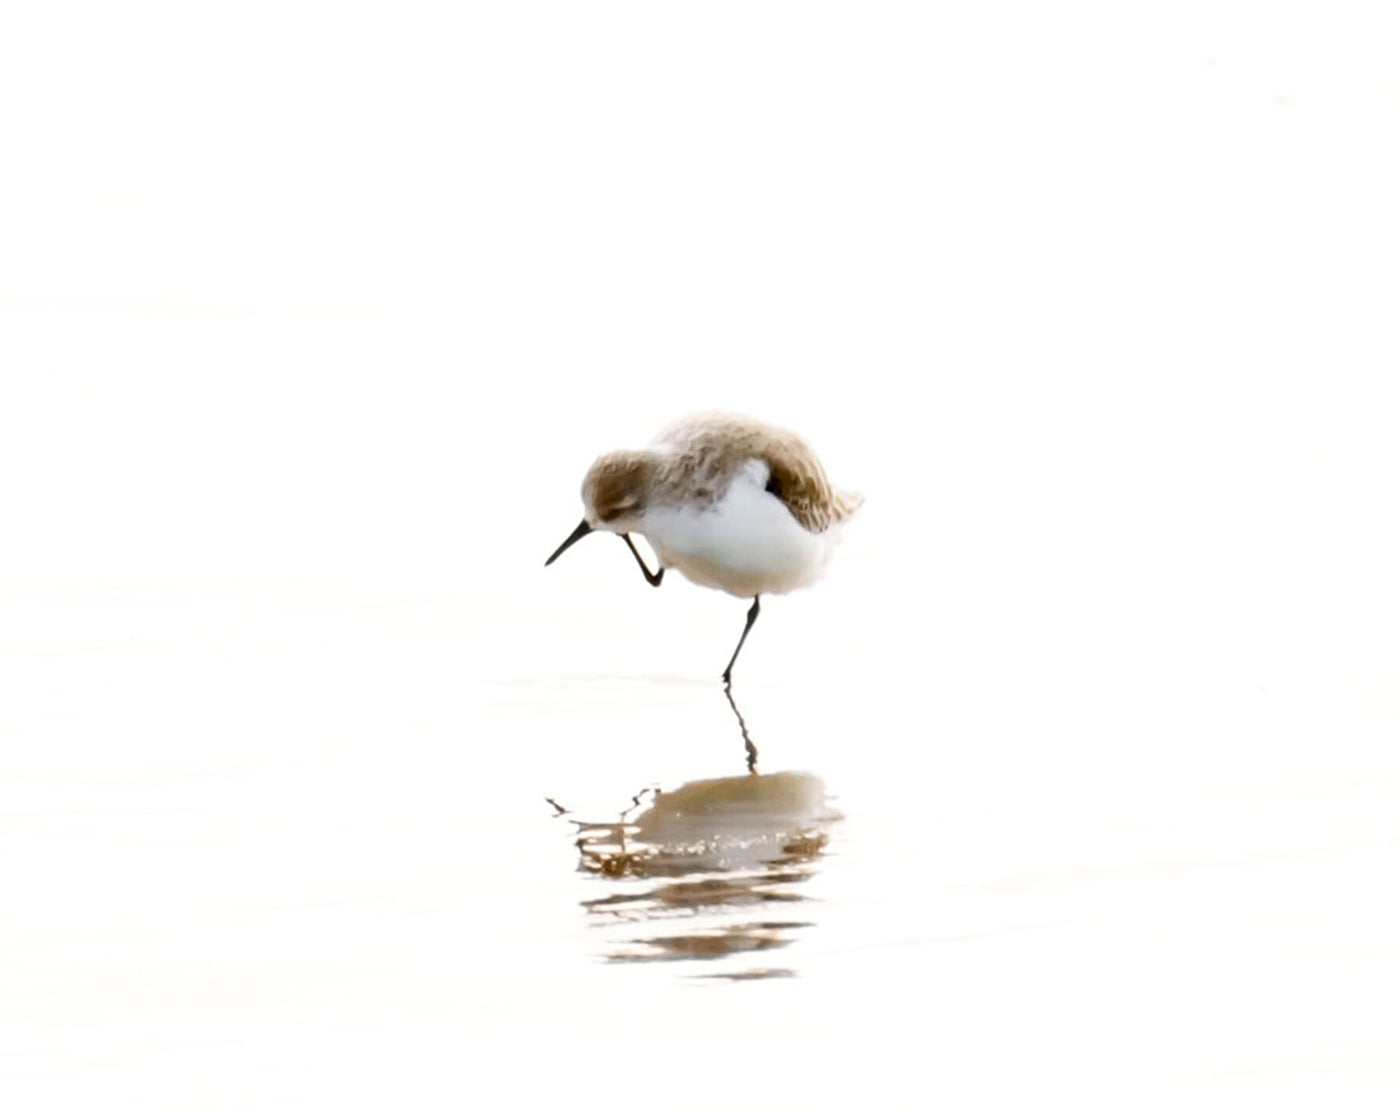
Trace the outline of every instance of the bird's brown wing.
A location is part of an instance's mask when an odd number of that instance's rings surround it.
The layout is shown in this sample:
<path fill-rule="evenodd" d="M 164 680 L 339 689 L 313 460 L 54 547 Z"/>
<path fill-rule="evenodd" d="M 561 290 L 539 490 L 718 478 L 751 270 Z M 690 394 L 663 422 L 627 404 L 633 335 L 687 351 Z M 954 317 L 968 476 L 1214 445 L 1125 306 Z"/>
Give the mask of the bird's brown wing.
<path fill-rule="evenodd" d="M 780 436 L 768 438 L 763 451 L 757 455 L 770 467 L 769 490 L 779 498 L 803 527 L 814 533 L 819 533 L 850 516 L 860 504 L 860 497 L 837 492 L 832 488 L 817 458 L 797 436 L 785 433 Z"/>
<path fill-rule="evenodd" d="M 780 499 L 804 528 L 819 533 L 850 516 L 861 505 L 861 497 L 833 490 L 817 457 L 799 436 L 788 431 L 727 413 L 708 413 L 685 418 L 664 430 L 656 442 L 673 452 L 668 461 L 668 479 L 674 486 L 719 495 L 749 459 L 765 461 L 770 471 L 768 490 Z"/>

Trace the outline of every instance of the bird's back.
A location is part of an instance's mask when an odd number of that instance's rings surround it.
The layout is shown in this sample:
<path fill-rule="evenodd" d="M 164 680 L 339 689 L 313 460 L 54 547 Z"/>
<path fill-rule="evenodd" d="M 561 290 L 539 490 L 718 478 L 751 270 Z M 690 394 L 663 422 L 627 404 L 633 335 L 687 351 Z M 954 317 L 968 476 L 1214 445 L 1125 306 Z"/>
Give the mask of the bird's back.
<path fill-rule="evenodd" d="M 683 418 L 666 427 L 655 439 L 651 446 L 667 455 L 666 485 L 678 496 L 721 498 L 747 462 L 757 458 L 769 468 L 768 490 L 781 500 L 802 527 L 817 534 L 853 515 L 863 501 L 860 495 L 836 491 L 829 482 L 818 458 L 797 434 L 748 418 L 724 412 L 707 412 Z"/>

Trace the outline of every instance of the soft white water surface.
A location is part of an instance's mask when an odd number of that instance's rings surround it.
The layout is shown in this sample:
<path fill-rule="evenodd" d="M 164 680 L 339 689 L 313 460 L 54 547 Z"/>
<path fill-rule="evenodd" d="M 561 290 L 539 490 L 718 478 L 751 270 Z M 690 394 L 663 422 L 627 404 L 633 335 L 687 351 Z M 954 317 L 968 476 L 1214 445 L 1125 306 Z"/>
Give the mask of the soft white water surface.
<path fill-rule="evenodd" d="M 29 1110 L 610 1108 L 641 1099 L 673 1107 L 1394 1108 L 1400 1089 L 1394 878 L 1400 874 L 1400 605 L 1394 409 L 1397 101 L 1383 34 L 1346 6 L 1180 5 L 1149 26 L 1114 8 L 706 8 L 413 5 L 376 14 L 295 4 L 229 15 L 148 4 L 34 9 L 0 43 L 7 143 L 0 297 L 0 1102 Z M 590 872 L 572 820 L 609 823 L 660 788 L 744 776 L 744 750 L 718 682 L 746 604 L 672 579 L 653 591 L 612 538 L 587 538 L 546 572 L 541 562 L 578 518 L 577 483 L 596 452 L 645 441 L 675 414 L 718 403 L 799 428 L 867 504 L 817 589 L 767 601 L 734 678 L 766 774 L 804 772 L 826 786 L 823 818 L 801 777 L 699 790 L 701 818 L 639 820 L 618 877 Z"/>

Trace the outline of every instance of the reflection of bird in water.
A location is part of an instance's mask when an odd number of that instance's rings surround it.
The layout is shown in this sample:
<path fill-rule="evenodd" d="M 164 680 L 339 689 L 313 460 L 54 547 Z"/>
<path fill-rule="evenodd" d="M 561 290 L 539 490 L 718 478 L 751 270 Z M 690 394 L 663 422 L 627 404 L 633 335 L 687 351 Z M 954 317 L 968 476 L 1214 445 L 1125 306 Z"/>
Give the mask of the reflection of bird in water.
<path fill-rule="evenodd" d="M 840 817 L 830 806 L 821 780 L 803 772 L 694 781 L 671 791 L 657 791 L 640 814 L 630 818 L 648 792 L 639 793 L 615 823 L 574 820 L 580 869 L 609 882 L 607 892 L 581 901 L 591 924 L 607 933 L 607 960 L 616 963 L 739 959 L 777 951 L 794 942 L 794 932 L 813 926 L 798 910 L 807 901 L 800 888 L 818 869 L 831 824 Z M 733 980 L 792 975 L 790 969 L 758 966 L 716 974 Z M 569 813 L 556 803 L 560 816 Z"/>
<path fill-rule="evenodd" d="M 694 583 L 753 600 L 741 637 L 722 675 L 727 690 L 735 661 L 759 613 L 759 597 L 766 593 L 782 593 L 813 584 L 820 576 L 839 539 L 841 525 L 861 505 L 861 496 L 838 492 L 829 484 L 819 460 L 797 435 L 750 419 L 723 413 L 708 413 L 685 418 L 664 429 L 647 449 L 612 451 L 596 459 L 583 481 L 584 519 L 546 562 L 546 567 L 575 542 L 596 529 L 621 535 L 651 586 L 660 586 L 666 569 L 674 567 Z M 635 531 L 647 539 L 661 565 L 653 574 L 628 535 Z"/>

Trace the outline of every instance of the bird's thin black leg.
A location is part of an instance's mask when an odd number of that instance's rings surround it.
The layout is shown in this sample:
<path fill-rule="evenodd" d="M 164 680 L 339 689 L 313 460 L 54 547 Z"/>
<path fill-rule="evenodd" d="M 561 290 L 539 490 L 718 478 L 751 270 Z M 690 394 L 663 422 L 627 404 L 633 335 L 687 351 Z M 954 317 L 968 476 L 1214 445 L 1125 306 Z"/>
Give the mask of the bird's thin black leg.
<path fill-rule="evenodd" d="M 732 670 L 741 649 L 760 612 L 759 598 L 756 594 L 752 607 L 748 611 L 745 626 L 735 650 L 721 677 L 727 686 L 730 682 Z"/>
<path fill-rule="evenodd" d="M 652 587 L 660 587 L 664 574 L 665 568 L 661 567 L 655 573 L 651 572 L 637 550 L 629 534 L 622 533 L 621 536 L 630 550 L 647 581 Z"/>

